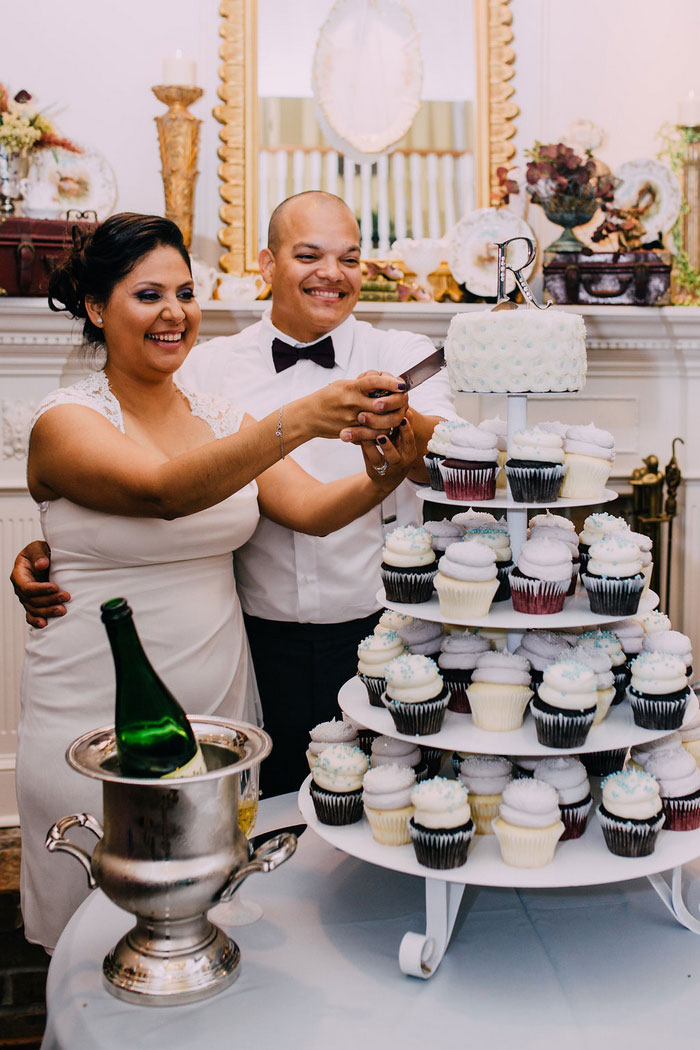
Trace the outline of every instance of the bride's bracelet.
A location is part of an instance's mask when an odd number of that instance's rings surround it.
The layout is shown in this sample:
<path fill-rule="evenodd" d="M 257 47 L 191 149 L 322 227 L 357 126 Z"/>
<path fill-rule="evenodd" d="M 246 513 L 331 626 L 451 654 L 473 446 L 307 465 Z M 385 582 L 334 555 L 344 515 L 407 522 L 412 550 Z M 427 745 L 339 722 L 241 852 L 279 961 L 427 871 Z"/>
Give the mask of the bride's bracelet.
<path fill-rule="evenodd" d="M 279 439 L 281 460 L 285 458 L 284 442 L 283 437 L 282 420 L 283 406 L 281 406 L 279 410 L 278 424 L 275 433 Z"/>

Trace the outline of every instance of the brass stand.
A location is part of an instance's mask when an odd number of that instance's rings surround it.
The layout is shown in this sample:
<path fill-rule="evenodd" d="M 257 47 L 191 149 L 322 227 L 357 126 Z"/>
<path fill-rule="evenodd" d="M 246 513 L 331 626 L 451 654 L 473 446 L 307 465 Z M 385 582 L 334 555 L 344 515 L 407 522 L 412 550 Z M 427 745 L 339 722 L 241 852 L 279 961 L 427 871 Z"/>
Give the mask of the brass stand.
<path fill-rule="evenodd" d="M 186 247 L 190 247 L 192 237 L 194 184 L 198 173 L 196 169 L 199 141 L 200 121 L 188 112 L 187 107 L 202 96 L 204 90 L 196 86 L 160 85 L 152 88 L 157 98 L 169 107 L 168 112 L 155 118 L 158 131 L 165 199 L 165 215 L 180 227 Z"/>
<path fill-rule="evenodd" d="M 660 594 L 661 566 L 657 557 L 661 547 L 661 530 L 663 523 L 668 525 L 665 573 L 665 588 L 664 603 L 667 614 L 670 608 L 673 521 L 677 513 L 677 493 L 683 478 L 675 456 L 675 444 L 684 440 L 678 436 L 672 443 L 672 456 L 663 473 L 659 469 L 658 457 L 650 455 L 643 460 L 645 467 L 635 468 L 630 481 L 633 493 L 633 529 L 651 538 L 653 547 L 656 552 L 651 582 L 651 588 Z M 664 503 L 664 485 L 666 489 L 666 498 Z"/>
<path fill-rule="evenodd" d="M 682 163 L 681 182 L 686 207 L 681 216 L 681 242 L 691 265 L 696 269 L 700 269 L 700 141 L 691 141 L 685 145 Z M 700 128 L 692 128 L 696 132 L 700 132 Z"/>

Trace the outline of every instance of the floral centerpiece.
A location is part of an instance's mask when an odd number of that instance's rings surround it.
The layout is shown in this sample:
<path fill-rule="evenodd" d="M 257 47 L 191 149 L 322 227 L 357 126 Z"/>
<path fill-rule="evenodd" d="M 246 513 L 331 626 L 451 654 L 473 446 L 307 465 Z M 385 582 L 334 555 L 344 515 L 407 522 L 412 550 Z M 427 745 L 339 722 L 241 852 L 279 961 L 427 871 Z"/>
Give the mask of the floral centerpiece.
<path fill-rule="evenodd" d="M 578 151 L 565 143 L 545 144 L 536 141 L 533 148 L 525 153 L 528 160 L 525 176 L 526 188 L 531 200 L 542 207 L 549 220 L 565 228 L 563 234 L 545 250 L 552 252 L 579 252 L 585 247 L 573 233 L 572 229 L 589 221 L 601 206 L 613 200 L 616 180 L 594 157 L 590 149 Z M 519 186 L 509 177 L 507 169 L 498 169 L 505 202 L 510 194 L 519 191 Z"/>
<path fill-rule="evenodd" d="M 0 214 L 11 214 L 14 210 L 14 201 L 21 198 L 21 183 L 28 175 L 29 155 L 34 150 L 50 148 L 54 150 L 60 148 L 80 154 L 82 150 L 69 140 L 59 135 L 50 120 L 37 106 L 31 95 L 23 89 L 11 99 L 5 86 L 0 83 Z"/>

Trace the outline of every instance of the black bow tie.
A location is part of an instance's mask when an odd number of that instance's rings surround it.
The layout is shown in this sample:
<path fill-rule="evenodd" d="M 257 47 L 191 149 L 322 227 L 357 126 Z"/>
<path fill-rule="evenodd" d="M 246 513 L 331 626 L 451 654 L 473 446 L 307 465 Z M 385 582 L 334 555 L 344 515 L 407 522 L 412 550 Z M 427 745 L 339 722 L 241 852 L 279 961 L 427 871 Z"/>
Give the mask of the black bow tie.
<path fill-rule="evenodd" d="M 274 338 L 272 344 L 272 356 L 276 372 L 278 373 L 294 365 L 301 359 L 309 359 L 328 369 L 334 367 L 335 359 L 332 338 L 329 336 L 307 347 L 295 347 L 278 338 Z"/>

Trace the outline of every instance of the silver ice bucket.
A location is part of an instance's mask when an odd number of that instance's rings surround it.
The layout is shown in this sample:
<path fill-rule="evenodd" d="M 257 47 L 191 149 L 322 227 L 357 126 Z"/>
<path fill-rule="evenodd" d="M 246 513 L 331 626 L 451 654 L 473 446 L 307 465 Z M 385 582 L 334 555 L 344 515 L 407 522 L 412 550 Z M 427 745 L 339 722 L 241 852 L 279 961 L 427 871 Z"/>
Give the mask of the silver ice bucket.
<path fill-rule="evenodd" d="M 85 734 L 73 742 L 66 753 L 67 762 L 79 773 L 103 781 L 103 828 L 93 815 L 84 813 L 64 817 L 50 829 L 45 847 L 70 853 L 86 868 L 90 887 L 99 886 L 116 905 L 136 915 L 136 924 L 104 958 L 103 971 L 108 989 L 119 998 L 144 1004 L 163 1005 L 199 1001 L 229 985 L 237 977 L 241 951 L 236 944 L 207 918 L 207 910 L 230 899 L 248 875 L 272 870 L 294 854 L 297 836 L 289 832 L 270 839 L 250 855 L 247 839 L 238 826 L 239 773 L 263 760 L 272 747 L 268 734 L 253 725 L 223 719 L 194 717 L 190 719 L 210 771 L 200 776 L 159 780 L 120 776 L 113 727 L 105 727 Z M 88 828 L 99 839 L 91 855 L 65 837 L 74 825 Z"/>

